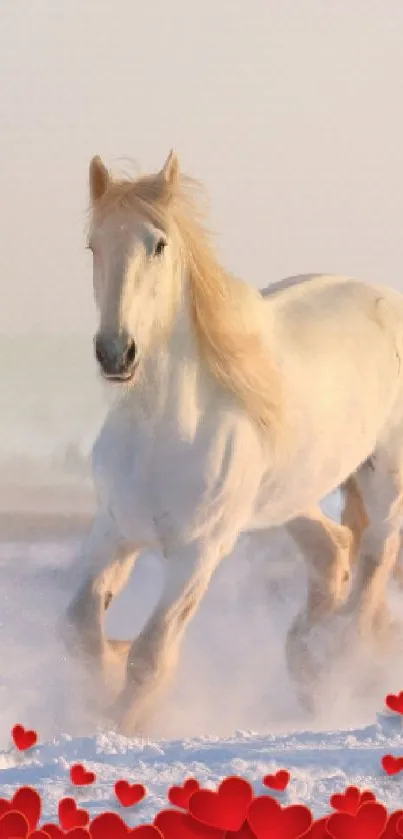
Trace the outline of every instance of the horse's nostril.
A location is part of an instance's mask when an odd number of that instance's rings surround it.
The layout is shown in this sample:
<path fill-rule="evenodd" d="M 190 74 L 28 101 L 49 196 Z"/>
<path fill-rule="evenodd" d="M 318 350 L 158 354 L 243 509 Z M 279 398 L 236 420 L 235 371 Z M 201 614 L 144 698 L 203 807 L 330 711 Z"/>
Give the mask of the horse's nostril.
<path fill-rule="evenodd" d="M 102 365 L 105 360 L 105 353 L 102 348 L 99 341 L 97 339 L 95 342 L 95 355 L 98 362 Z"/>
<path fill-rule="evenodd" d="M 126 354 L 126 361 L 128 365 L 130 365 L 134 362 L 136 354 L 136 346 L 134 340 L 132 340 L 127 349 Z"/>

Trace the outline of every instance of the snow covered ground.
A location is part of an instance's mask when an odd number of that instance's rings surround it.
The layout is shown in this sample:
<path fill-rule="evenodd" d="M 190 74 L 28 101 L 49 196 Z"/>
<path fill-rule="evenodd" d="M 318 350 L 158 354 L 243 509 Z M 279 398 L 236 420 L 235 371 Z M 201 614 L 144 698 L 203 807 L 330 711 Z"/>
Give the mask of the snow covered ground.
<path fill-rule="evenodd" d="M 178 674 L 148 741 L 126 739 L 113 732 L 101 732 L 83 705 L 80 685 L 55 636 L 55 621 L 73 589 L 72 562 L 79 549 L 79 541 L 61 539 L 53 542 L 3 542 L 0 547 L 0 767 L 1 795 L 8 796 L 21 784 L 35 785 L 44 797 L 44 817 L 55 818 L 59 797 L 70 794 L 69 765 L 80 761 L 98 774 L 96 784 L 78 794 L 79 800 L 93 815 L 106 809 L 120 809 L 113 792 L 114 781 L 123 778 L 145 784 L 149 796 L 132 812 L 123 814 L 132 824 L 150 821 L 167 802 L 167 790 L 190 775 L 212 788 L 224 777 L 235 773 L 253 781 L 256 792 L 262 792 L 262 776 L 282 767 L 291 771 L 291 782 L 281 801 L 307 803 L 318 817 L 329 810 L 329 796 L 349 784 L 372 789 L 389 808 L 397 808 L 403 801 L 403 776 L 386 777 L 380 763 L 383 753 L 403 754 L 403 730 L 388 727 L 377 712 L 382 710 L 385 693 L 403 690 L 403 663 L 401 658 L 384 662 L 358 661 L 352 648 L 338 672 L 329 677 L 317 715 L 311 720 L 300 709 L 285 669 L 284 640 L 288 625 L 306 596 L 304 566 L 283 531 L 278 531 L 267 541 L 246 542 L 219 570 L 209 592 L 188 633 Z M 118 637 L 135 636 L 159 594 L 160 570 L 156 557 L 148 556 L 140 561 L 127 590 L 110 610 L 108 630 Z M 10 730 L 17 721 L 39 732 L 39 746 L 21 756 L 10 746 Z M 401 593 L 391 593 L 399 608 Z"/>
<path fill-rule="evenodd" d="M 256 795 L 269 791 L 262 784 L 263 775 L 285 767 L 291 772 L 291 781 L 285 793 L 278 794 L 282 803 L 306 803 L 318 817 L 330 811 L 329 798 L 336 791 L 342 791 L 349 784 L 372 790 L 390 810 L 401 808 L 403 797 L 403 776 L 386 777 L 379 763 L 384 752 L 403 753 L 403 732 L 391 734 L 383 730 L 382 725 L 375 724 L 361 728 L 328 732 L 304 731 L 286 735 L 262 735 L 244 732 L 228 737 L 205 736 L 180 740 L 151 740 L 146 742 L 128 740 L 115 734 L 104 734 L 86 738 L 70 738 L 65 736 L 37 748 L 28 756 L 16 759 L 12 754 L 0 754 L 1 795 L 9 797 L 19 785 L 33 785 L 43 794 L 44 820 L 56 818 L 58 799 L 73 792 L 69 782 L 69 765 L 81 761 L 98 776 L 95 784 L 84 791 L 74 794 L 82 808 L 88 809 L 93 816 L 105 810 L 116 810 L 132 825 L 152 821 L 157 812 L 168 805 L 167 792 L 171 785 L 180 784 L 190 775 L 196 777 L 202 786 L 213 788 L 227 775 L 240 775 L 252 782 Z M 123 810 L 116 800 L 113 788 L 116 781 L 122 778 L 145 784 L 148 796 L 135 809 Z"/>

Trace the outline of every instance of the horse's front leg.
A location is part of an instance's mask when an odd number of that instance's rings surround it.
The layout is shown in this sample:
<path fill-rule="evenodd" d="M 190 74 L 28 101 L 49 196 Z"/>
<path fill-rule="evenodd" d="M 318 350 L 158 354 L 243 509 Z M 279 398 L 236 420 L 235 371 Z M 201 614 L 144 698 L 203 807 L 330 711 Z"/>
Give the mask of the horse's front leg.
<path fill-rule="evenodd" d="M 77 591 L 63 616 L 61 630 L 63 640 L 70 653 L 79 656 L 87 667 L 101 675 L 103 679 L 107 679 L 113 665 L 119 664 L 119 660 L 129 648 L 129 642 L 108 641 L 105 634 L 104 625 L 105 611 L 127 582 L 140 549 L 128 543 L 121 538 L 113 518 L 106 512 L 101 512 L 96 518 L 84 548 L 84 555 L 78 569 L 81 580 Z"/>
<path fill-rule="evenodd" d="M 139 636 L 133 643 L 128 656 L 126 682 L 123 690 L 111 710 L 111 716 L 121 732 L 127 734 L 144 733 L 151 715 L 160 696 L 173 674 L 177 663 L 181 643 L 187 624 L 196 612 L 208 587 L 213 574 L 224 554 L 217 547 L 197 541 L 181 547 L 172 554 L 164 554 L 165 572 L 165 582 L 162 594 L 156 609 Z"/>

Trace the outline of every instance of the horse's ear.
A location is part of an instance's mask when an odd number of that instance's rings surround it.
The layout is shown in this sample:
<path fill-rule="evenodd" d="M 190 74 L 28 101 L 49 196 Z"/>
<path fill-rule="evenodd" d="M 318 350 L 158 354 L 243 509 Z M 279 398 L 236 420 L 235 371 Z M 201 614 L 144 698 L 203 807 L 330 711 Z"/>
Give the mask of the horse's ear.
<path fill-rule="evenodd" d="M 172 187 L 176 185 L 179 180 L 180 174 L 180 169 L 178 156 L 176 154 L 173 150 L 171 150 L 160 172 L 160 176 L 164 183 L 168 186 Z"/>
<path fill-rule="evenodd" d="M 89 173 L 90 196 L 93 203 L 99 200 L 103 196 L 107 189 L 110 182 L 110 174 L 99 156 L 94 156 L 90 162 Z"/>

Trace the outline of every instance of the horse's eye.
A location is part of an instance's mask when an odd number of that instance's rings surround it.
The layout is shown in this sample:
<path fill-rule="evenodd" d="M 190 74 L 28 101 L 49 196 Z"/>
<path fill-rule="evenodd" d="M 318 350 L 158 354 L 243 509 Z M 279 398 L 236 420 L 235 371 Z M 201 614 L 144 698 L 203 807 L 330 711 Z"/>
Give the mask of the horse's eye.
<path fill-rule="evenodd" d="M 165 239 L 164 238 L 160 238 L 157 243 L 154 250 L 154 256 L 158 256 L 162 254 L 165 248 L 167 243 Z"/>

